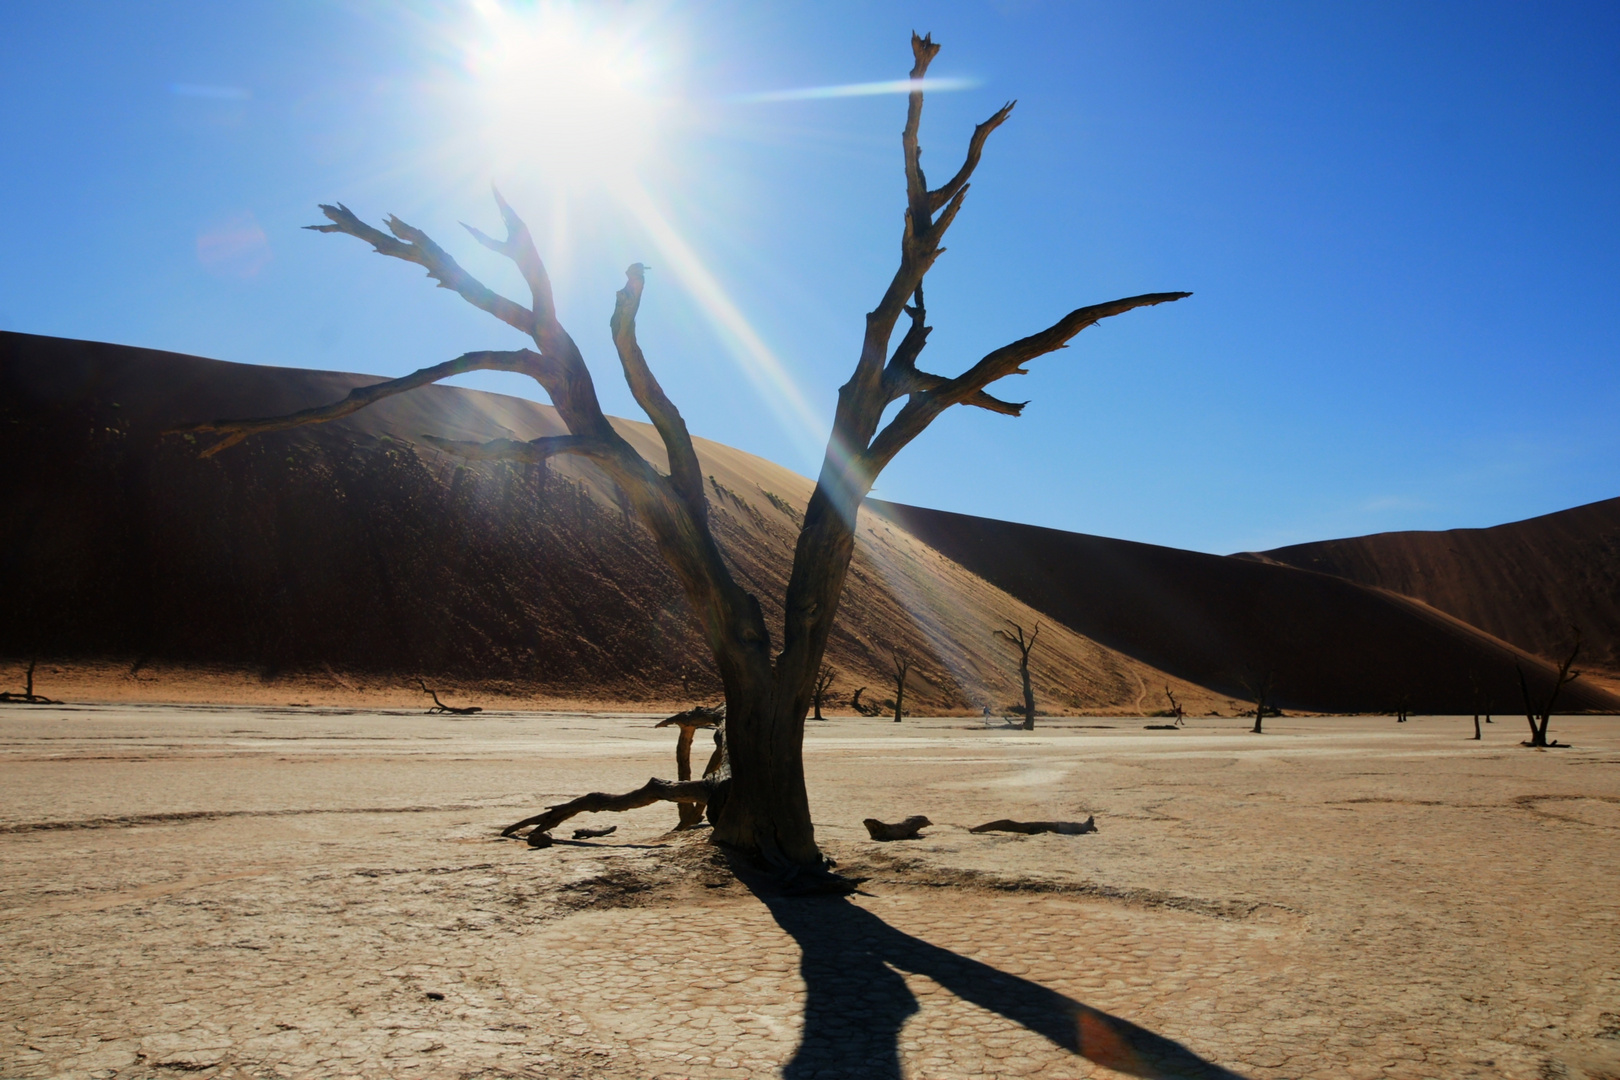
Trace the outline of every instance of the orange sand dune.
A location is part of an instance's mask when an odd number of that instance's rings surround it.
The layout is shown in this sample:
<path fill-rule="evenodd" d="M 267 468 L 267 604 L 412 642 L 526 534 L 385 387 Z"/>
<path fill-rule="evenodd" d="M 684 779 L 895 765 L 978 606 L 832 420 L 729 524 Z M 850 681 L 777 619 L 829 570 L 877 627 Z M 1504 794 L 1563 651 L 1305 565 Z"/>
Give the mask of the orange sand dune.
<path fill-rule="evenodd" d="M 1549 660 L 1563 660 L 1572 645 L 1572 625 L 1581 629 L 1583 644 L 1579 666 L 1620 675 L 1620 497 L 1491 528 L 1396 532 L 1289 546 L 1252 556 L 1324 573 L 1412 597 Z"/>
<path fill-rule="evenodd" d="M 624 512 L 610 483 L 591 465 L 559 459 L 546 468 L 461 463 L 413 441 L 426 432 L 461 439 L 538 436 L 562 430 L 551 407 L 507 396 L 436 386 L 393 398 L 341 422 L 251 440 L 210 460 L 198 460 L 198 446 L 157 432 L 180 421 L 282 413 L 341 398 L 366 376 L 241 365 L 134 348 L 0 333 L 0 551 L 10 611 L 0 623 L 0 655 L 77 661 L 82 682 L 114 660 L 139 676 L 159 671 L 173 686 L 177 667 L 197 673 L 186 695 L 308 699 L 311 684 L 399 693 L 418 675 L 478 690 L 560 701 L 662 702 L 715 699 L 721 691 L 695 621 L 649 538 Z M 879 519 L 862 516 L 856 561 L 829 653 L 841 699 L 864 685 L 866 702 L 892 696 L 892 648 L 915 660 L 907 695 L 920 709 L 977 711 L 1016 700 L 1016 670 L 1010 649 L 990 632 L 1008 617 L 1033 625 L 1033 610 Z M 741 581 L 760 598 L 775 626 L 809 480 L 759 458 L 698 439 L 718 534 Z M 1216 704 L 1212 696 L 1061 627 L 1046 632 L 1035 688 L 1049 711 L 1158 708 L 1167 682 L 1194 708 Z M 614 422 L 651 461 L 664 463 L 657 437 L 645 423 Z"/>

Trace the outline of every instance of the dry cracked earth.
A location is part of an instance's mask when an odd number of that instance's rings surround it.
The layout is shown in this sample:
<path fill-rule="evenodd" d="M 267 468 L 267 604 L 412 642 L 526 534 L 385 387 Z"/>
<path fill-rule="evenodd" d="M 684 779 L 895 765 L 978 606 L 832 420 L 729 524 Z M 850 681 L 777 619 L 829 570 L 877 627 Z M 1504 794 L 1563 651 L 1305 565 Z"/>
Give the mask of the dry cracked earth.
<path fill-rule="evenodd" d="M 1137 719 L 1053 721 L 1031 734 L 960 720 L 812 722 L 806 755 L 819 838 L 846 872 L 867 879 L 854 897 L 790 897 L 734 875 L 701 833 L 671 834 L 673 806 L 616 815 L 614 836 L 538 850 L 495 838 L 500 826 L 559 798 L 672 774 L 673 737 L 646 717 L 489 714 L 470 720 L 339 710 L 104 705 L 0 711 L 0 1078 L 30 1077 L 1078 1077 L 1620 1077 L 1620 725 L 1612 718 L 1557 718 L 1554 730 L 1575 747 L 1538 753 L 1519 747 L 1522 723 L 1496 722 L 1476 744 L 1467 718 L 1278 719 L 1259 737 L 1234 720 L 1192 721 L 1184 732 L 1147 731 Z M 1101 830 L 1085 836 L 970 834 L 965 827 L 993 818 L 1081 818 L 1093 813 Z M 919 841 L 872 843 L 859 821 L 920 813 L 937 822 Z"/>

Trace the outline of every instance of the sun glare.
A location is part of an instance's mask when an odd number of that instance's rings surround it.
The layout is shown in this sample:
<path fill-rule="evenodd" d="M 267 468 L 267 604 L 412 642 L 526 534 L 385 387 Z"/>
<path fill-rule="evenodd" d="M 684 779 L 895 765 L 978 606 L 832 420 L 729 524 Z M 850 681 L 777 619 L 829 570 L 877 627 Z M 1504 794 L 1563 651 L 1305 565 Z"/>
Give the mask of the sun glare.
<path fill-rule="evenodd" d="M 626 28 L 591 19 L 589 10 L 555 3 L 519 8 L 488 2 L 474 5 L 475 16 L 462 51 L 463 68 L 473 100 L 470 113 L 497 170 L 540 168 L 547 182 L 575 188 L 621 182 L 654 154 L 665 107 L 652 88 L 658 64 L 650 48 Z"/>

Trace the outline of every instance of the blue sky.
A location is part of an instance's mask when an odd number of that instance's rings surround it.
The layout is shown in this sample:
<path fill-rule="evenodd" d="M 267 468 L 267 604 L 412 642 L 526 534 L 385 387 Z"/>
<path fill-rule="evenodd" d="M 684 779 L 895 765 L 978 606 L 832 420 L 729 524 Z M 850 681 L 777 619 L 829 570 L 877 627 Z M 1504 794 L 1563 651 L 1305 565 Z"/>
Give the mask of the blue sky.
<path fill-rule="evenodd" d="M 813 474 L 837 388 L 853 366 L 864 320 L 894 269 L 904 195 L 898 144 L 905 100 L 895 94 L 750 102 L 748 94 L 903 78 L 913 27 L 944 43 L 933 73 L 972 84 L 928 98 L 923 159 L 937 181 L 953 171 L 973 125 L 1011 97 L 1020 105 L 994 139 L 927 289 L 934 333 L 922 366 L 949 374 L 1078 306 L 1145 291 L 1193 290 L 1192 299 L 1112 319 L 996 391 L 1032 403 L 1021 420 L 957 409 L 911 446 L 878 481 L 883 498 L 1219 553 L 1391 529 L 1486 526 L 1615 495 L 1620 432 L 1620 9 L 1611 4 L 678 3 L 492 8 L 452 3 L 63 3 L 0 10 L 1 328 L 170 349 L 237 361 L 397 374 L 473 349 L 521 345 L 513 332 L 352 239 L 305 232 L 318 202 L 343 201 L 373 222 L 393 211 L 436 237 L 492 284 L 511 289 L 516 278 L 459 230 L 459 220 L 493 230 L 492 180 L 529 220 L 557 279 L 561 313 L 592 364 L 608 411 L 638 415 L 618 375 L 605 323 L 628 262 L 652 265 L 640 331 L 653 366 L 695 431 Z M 524 383 L 492 375 L 469 384 L 528 394 Z"/>

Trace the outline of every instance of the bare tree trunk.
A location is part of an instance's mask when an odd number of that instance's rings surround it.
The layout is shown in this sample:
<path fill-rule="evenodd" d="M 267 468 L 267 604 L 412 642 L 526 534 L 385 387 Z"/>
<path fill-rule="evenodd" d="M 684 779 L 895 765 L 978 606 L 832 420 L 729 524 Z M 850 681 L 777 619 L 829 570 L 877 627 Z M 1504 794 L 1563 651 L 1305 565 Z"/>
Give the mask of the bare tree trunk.
<path fill-rule="evenodd" d="M 817 720 L 824 720 L 822 713 L 823 701 L 836 675 L 836 671 L 829 665 L 823 664 L 818 672 L 813 689 L 813 718 Z"/>
<path fill-rule="evenodd" d="M 894 709 L 893 722 L 900 723 L 902 719 L 906 681 L 910 665 L 910 661 L 898 653 L 894 653 L 894 659 L 897 686 Z"/>
<path fill-rule="evenodd" d="M 1480 720 L 1480 714 L 1476 712 L 1473 718 L 1474 731 L 1473 740 L 1478 741 L 1482 739 L 1481 725 Z"/>
<path fill-rule="evenodd" d="M 1040 632 L 1040 627 L 1037 623 L 1032 634 L 1027 639 L 1021 625 L 1007 618 L 1005 621 L 1015 630 L 1017 636 L 999 628 L 993 633 L 1004 638 L 1018 649 L 1020 654 L 1019 667 L 1023 697 L 1024 730 L 1035 730 L 1035 704 L 1029 670 L 1030 653 Z"/>

